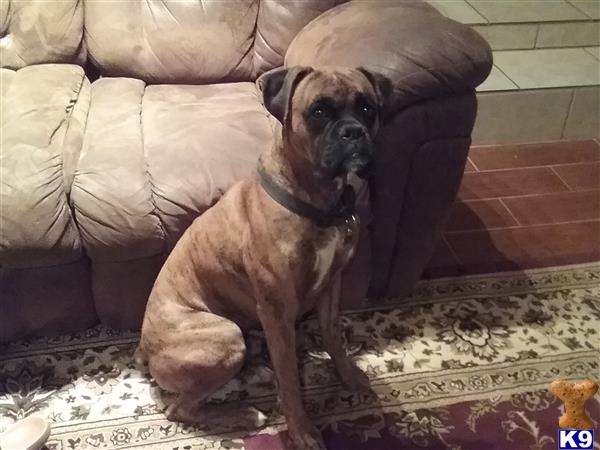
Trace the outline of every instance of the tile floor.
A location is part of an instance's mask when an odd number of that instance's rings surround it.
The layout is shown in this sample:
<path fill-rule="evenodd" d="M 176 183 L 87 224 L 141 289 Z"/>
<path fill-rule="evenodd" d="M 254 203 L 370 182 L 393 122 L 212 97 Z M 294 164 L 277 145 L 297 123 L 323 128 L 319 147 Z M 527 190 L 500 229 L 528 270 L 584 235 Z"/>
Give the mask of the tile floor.
<path fill-rule="evenodd" d="M 585 50 L 589 53 L 593 55 L 596 59 L 600 60 L 600 46 L 595 46 L 597 47 L 586 47 Z"/>
<path fill-rule="evenodd" d="M 591 17 L 566 0 L 543 0 L 544 7 L 540 8 L 540 0 L 499 1 L 481 0 L 467 0 L 467 3 L 471 6 L 491 23 L 516 22 L 555 21 L 580 20 L 585 20 Z"/>
<path fill-rule="evenodd" d="M 600 39 L 598 22 L 574 22 L 570 23 L 548 23 L 540 24 L 538 34 L 534 45 L 539 48 L 550 47 L 573 47 L 589 45 L 589 46 L 600 45 Z"/>
<path fill-rule="evenodd" d="M 546 89 L 481 93 L 478 97 L 478 111 L 475 126 L 473 132 L 473 142 L 480 144 L 514 143 L 525 142 L 536 142 L 562 139 L 566 124 L 569 118 L 570 108 L 573 101 L 574 89 Z M 594 134 L 585 137 L 598 137 Z M 596 115 L 587 113 L 595 119 Z"/>
<path fill-rule="evenodd" d="M 586 21 L 600 19 L 600 5 L 598 0 L 425 0 L 445 15 L 457 21 L 474 25 L 480 24 L 529 23 L 563 23 L 577 21 Z"/>
<path fill-rule="evenodd" d="M 508 79 L 515 83 L 521 89 L 534 89 L 554 87 L 600 85 L 599 61 L 590 53 L 583 48 L 561 48 L 559 49 L 543 49 L 508 51 L 499 51 L 494 53 L 494 66 L 503 72 Z M 499 86 L 490 85 L 486 90 L 502 90 Z M 479 87 L 480 92 L 483 87 Z"/>
<path fill-rule="evenodd" d="M 480 26 L 478 25 L 472 26 L 476 31 L 483 36 L 490 45 L 493 50 L 504 50 L 527 49 L 531 49 L 535 47 L 538 30 L 538 23 L 526 23 L 524 24 L 498 24 L 493 26 L 485 25 Z"/>
<path fill-rule="evenodd" d="M 471 26 L 487 40 L 493 51 L 494 65 L 490 75 L 477 89 L 480 110 L 473 134 L 473 142 L 479 145 L 545 141 L 563 139 L 594 139 L 600 137 L 599 121 L 600 111 L 600 0 L 427 0 L 431 5 L 450 18 Z"/>
<path fill-rule="evenodd" d="M 425 278 L 559 265 L 600 260 L 600 140 L 580 140 L 530 144 L 472 147 L 459 195 L 451 213 L 442 239 L 424 274 Z"/>

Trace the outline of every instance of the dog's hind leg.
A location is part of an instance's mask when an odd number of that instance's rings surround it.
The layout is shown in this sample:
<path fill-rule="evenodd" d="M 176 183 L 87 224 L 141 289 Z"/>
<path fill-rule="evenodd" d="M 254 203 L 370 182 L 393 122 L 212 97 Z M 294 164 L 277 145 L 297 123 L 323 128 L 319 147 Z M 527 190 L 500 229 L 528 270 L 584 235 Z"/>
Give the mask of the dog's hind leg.
<path fill-rule="evenodd" d="M 160 387 L 169 392 L 180 394 L 177 399 L 166 411 L 168 419 L 189 422 L 202 422 L 201 404 L 204 400 L 235 376 L 241 368 L 245 358 L 246 348 L 241 329 L 234 322 L 206 311 L 193 311 L 180 318 L 177 324 L 165 330 L 158 342 L 149 342 L 143 336 L 139 351 L 147 357 L 150 372 Z"/>

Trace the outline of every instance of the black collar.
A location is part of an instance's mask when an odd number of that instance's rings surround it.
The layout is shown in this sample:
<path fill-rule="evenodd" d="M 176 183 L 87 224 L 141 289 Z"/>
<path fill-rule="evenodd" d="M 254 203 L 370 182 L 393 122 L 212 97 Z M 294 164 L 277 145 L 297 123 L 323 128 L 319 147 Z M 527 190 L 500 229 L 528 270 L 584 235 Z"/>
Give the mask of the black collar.
<path fill-rule="evenodd" d="M 346 184 L 342 193 L 338 201 L 333 207 L 326 211 L 316 207 L 294 196 L 282 187 L 269 175 L 260 163 L 257 168 L 261 186 L 270 197 L 279 204 L 288 210 L 312 221 L 319 227 L 323 228 L 341 224 L 349 220 L 355 212 L 355 192 L 351 185 Z"/>

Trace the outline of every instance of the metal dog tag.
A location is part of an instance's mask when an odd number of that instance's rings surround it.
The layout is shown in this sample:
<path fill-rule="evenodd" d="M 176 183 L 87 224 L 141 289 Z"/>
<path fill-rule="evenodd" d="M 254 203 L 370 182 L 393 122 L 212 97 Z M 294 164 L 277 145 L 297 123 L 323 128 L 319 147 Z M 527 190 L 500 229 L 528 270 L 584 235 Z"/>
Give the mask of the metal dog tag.
<path fill-rule="evenodd" d="M 351 238 L 358 227 L 358 218 L 356 214 L 353 214 L 347 218 L 346 219 L 344 224 L 345 230 L 345 238 Z"/>

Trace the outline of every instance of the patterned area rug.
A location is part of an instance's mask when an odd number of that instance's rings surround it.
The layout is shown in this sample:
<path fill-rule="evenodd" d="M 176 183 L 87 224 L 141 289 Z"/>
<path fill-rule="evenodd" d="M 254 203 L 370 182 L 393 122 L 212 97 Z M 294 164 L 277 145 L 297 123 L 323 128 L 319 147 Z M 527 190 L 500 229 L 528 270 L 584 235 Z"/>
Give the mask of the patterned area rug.
<path fill-rule="evenodd" d="M 453 449 L 544 450 L 557 448 L 557 421 L 562 409 L 561 402 L 548 393 L 548 386 L 553 379 L 599 378 L 600 347 L 600 263 L 532 271 L 421 282 L 411 299 L 390 299 L 376 305 L 365 303 L 364 308 L 345 314 L 349 350 L 370 377 L 374 394 L 354 394 L 341 389 L 326 356 L 320 350 L 316 321 L 310 318 L 302 323 L 300 349 L 306 407 L 330 449 Z M 251 405 L 266 414 L 266 424 L 249 429 L 230 410 L 220 421 L 197 428 L 167 421 L 162 413 L 166 400 L 152 380 L 134 367 L 132 356 L 138 337 L 136 333 L 116 332 L 99 327 L 79 334 L 22 341 L 0 347 L 0 432 L 24 415 L 41 414 L 54 423 L 48 449 L 229 449 L 274 450 L 284 448 L 285 424 L 277 409 L 265 347 L 260 344 L 240 375 L 212 397 L 213 408 L 222 408 L 224 403 Z M 597 396 L 587 404 L 594 421 L 600 420 L 600 403 Z"/>

